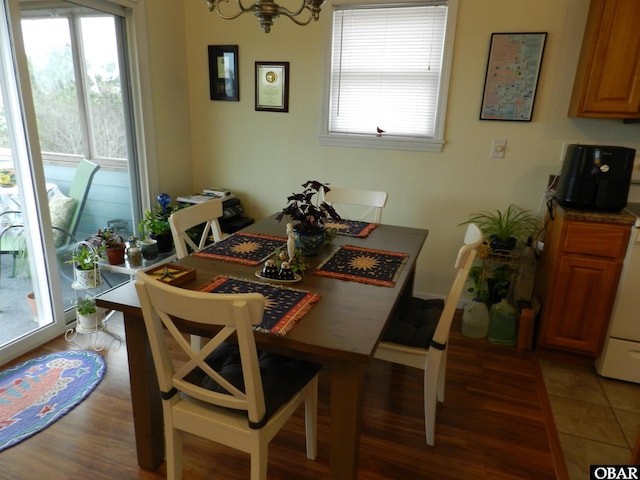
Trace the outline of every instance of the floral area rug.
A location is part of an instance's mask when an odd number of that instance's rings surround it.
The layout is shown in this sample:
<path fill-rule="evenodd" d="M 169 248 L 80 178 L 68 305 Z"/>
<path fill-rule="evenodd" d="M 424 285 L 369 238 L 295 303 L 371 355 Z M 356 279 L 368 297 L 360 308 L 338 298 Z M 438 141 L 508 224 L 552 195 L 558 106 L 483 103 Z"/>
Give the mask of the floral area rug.
<path fill-rule="evenodd" d="M 95 352 L 85 351 L 64 351 L 35 358 L 0 372 L 0 450 L 10 447 L 26 439 L 44 429 L 65 415 L 90 394 L 103 378 L 105 371 L 105 363 L 103 357 Z"/>

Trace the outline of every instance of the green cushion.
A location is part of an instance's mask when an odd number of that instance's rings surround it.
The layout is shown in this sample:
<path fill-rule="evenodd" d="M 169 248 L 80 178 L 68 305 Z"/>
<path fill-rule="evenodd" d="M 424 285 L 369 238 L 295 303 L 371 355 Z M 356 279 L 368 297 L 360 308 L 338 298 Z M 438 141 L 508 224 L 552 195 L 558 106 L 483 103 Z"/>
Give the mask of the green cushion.
<path fill-rule="evenodd" d="M 58 192 L 54 194 L 49 203 L 52 226 L 60 228 L 66 231 L 69 227 L 77 205 L 77 201 Z M 56 248 L 65 244 L 68 240 L 67 235 L 64 233 L 54 228 L 53 232 Z"/>

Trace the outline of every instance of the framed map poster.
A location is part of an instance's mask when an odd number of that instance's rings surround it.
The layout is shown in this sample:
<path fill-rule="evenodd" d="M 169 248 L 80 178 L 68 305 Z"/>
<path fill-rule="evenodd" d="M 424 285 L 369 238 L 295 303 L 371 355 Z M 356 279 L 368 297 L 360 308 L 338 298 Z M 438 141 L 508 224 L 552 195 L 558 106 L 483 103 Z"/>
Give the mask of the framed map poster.
<path fill-rule="evenodd" d="M 480 116 L 480 120 L 531 121 L 534 102 L 547 32 L 538 33 L 492 33 L 491 38 Z"/>

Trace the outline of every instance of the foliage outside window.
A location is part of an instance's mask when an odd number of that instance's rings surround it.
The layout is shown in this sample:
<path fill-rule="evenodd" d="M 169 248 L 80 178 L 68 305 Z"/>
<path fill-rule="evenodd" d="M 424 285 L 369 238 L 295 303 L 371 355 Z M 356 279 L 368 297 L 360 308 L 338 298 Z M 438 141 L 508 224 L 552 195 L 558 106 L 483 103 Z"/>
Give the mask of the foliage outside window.
<path fill-rule="evenodd" d="M 22 20 L 22 27 L 29 67 L 41 148 L 45 157 L 49 154 L 75 155 L 93 159 L 119 159 L 123 161 L 127 158 L 126 130 L 118 58 L 116 28 L 113 17 L 108 16 L 79 14 L 70 12 L 53 18 L 29 17 Z"/>
<path fill-rule="evenodd" d="M 331 60 L 323 131 L 319 137 L 322 144 L 410 150 L 441 151 L 443 142 L 444 119 L 457 4 L 457 0 L 429 0 L 422 2 L 356 5 L 336 5 L 333 13 Z"/>

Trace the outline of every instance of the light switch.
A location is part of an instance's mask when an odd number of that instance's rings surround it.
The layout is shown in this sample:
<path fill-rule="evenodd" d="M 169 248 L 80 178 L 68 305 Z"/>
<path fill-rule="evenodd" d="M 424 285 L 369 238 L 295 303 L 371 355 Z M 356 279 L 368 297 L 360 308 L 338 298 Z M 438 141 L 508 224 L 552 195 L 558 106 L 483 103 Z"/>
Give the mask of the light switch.
<path fill-rule="evenodd" d="M 493 158 L 504 158 L 505 154 L 506 146 L 506 138 L 494 138 L 492 144 L 490 156 Z"/>

